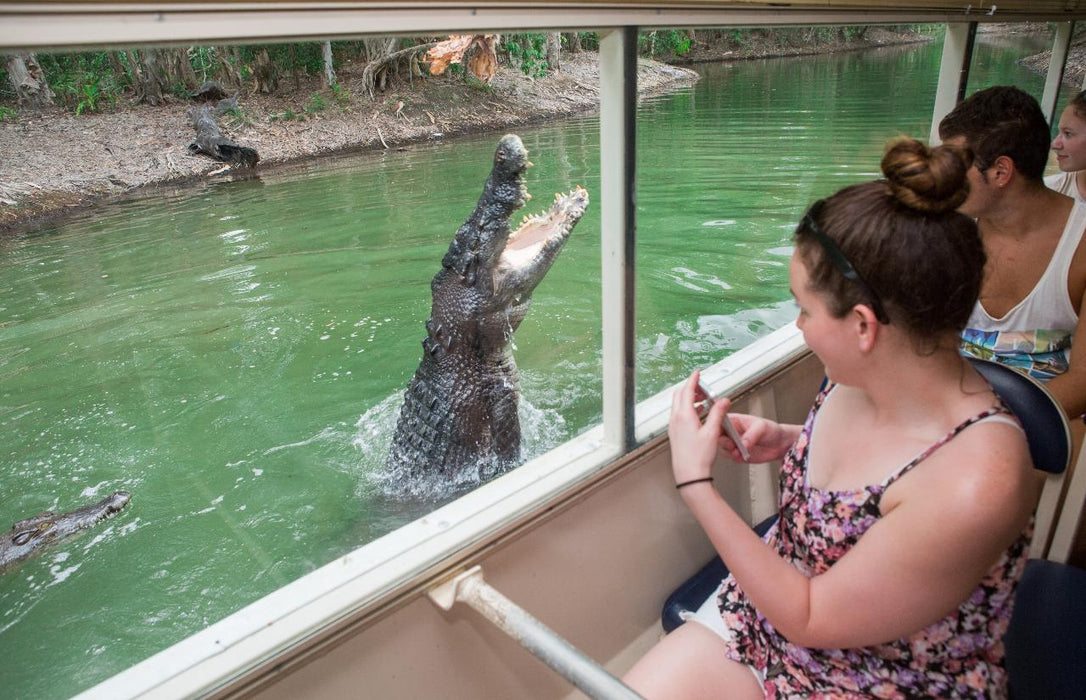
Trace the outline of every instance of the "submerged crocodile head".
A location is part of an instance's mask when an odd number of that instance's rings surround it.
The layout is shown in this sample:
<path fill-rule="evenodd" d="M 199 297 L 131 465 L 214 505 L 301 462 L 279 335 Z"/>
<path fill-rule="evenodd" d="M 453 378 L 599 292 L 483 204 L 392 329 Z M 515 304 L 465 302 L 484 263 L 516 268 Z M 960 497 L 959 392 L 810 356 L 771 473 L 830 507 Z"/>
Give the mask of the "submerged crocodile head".
<path fill-rule="evenodd" d="M 8 535 L 0 539 L 0 571 L 13 564 L 27 558 L 43 547 L 49 544 L 91 527 L 121 511 L 131 501 L 130 493 L 119 491 L 96 503 L 60 515 L 50 512 L 45 512 L 33 517 L 16 522 Z"/>
<path fill-rule="evenodd" d="M 512 354 L 512 336 L 527 313 L 533 291 L 547 273 L 589 204 L 588 193 L 580 187 L 556 196 L 548 211 L 524 218 L 516 231 L 511 229 L 509 218 L 531 199 L 522 177 L 531 164 L 520 137 L 508 134 L 501 139 L 495 153 L 492 168 L 474 211 L 458 230 L 431 285 L 432 303 L 423 358 L 407 391 L 389 454 L 389 464 L 397 474 L 440 473 L 453 476 L 470 464 L 492 464 L 502 469 L 519 460 L 520 438 L 517 371 Z"/>

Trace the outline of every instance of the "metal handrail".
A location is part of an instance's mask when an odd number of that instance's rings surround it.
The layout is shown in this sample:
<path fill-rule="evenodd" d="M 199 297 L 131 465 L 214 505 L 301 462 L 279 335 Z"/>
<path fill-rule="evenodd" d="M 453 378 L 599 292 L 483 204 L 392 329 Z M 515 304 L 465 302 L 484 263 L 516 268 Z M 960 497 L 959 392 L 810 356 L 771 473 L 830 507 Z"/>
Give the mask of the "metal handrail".
<path fill-rule="evenodd" d="M 427 596 L 441 609 L 448 611 L 457 603 L 465 603 L 521 645 L 536 657 L 591 698 L 606 700 L 636 700 L 642 697 L 570 643 L 484 581 L 481 566 L 476 566 L 430 589 Z"/>

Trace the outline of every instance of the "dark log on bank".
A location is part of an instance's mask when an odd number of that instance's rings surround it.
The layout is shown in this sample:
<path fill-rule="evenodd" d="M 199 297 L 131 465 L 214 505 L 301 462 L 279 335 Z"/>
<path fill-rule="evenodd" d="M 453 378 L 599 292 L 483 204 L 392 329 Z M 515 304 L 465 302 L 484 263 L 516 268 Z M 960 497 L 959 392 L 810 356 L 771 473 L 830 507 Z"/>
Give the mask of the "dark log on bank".
<path fill-rule="evenodd" d="M 223 136 L 213 116 L 211 107 L 206 104 L 198 108 L 190 109 L 188 113 L 196 132 L 196 138 L 189 146 L 190 151 L 196 153 L 203 153 L 217 160 L 246 168 L 255 166 L 259 159 L 259 155 L 255 149 L 239 145 Z"/>
<path fill-rule="evenodd" d="M 213 80 L 209 80 L 200 85 L 198 89 L 191 94 L 192 99 L 203 102 L 216 101 L 221 100 L 226 97 L 227 93 L 219 82 Z"/>

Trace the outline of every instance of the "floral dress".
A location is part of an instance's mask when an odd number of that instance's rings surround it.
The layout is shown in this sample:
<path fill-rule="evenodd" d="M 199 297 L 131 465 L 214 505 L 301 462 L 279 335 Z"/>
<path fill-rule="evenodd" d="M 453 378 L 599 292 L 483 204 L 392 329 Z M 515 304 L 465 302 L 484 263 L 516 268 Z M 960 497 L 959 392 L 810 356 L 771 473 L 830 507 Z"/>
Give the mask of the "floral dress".
<path fill-rule="evenodd" d="M 728 657 L 754 668 L 763 679 L 766 698 L 899 698 L 932 697 L 1001 698 L 1006 696 L 1003 638 L 1011 616 L 1014 591 L 1026 562 L 1032 522 L 955 612 L 908 637 L 880 645 L 848 649 L 812 649 L 790 643 L 752 605 L 731 575 L 722 583 L 716 603 L 730 633 Z M 1010 412 L 1003 406 L 994 407 L 967 420 L 878 485 L 851 491 L 824 491 L 809 486 L 807 452 L 814 418 L 832 387 L 821 391 L 798 439 L 784 459 L 780 477 L 780 517 L 764 538 L 783 558 L 809 577 L 823 573 L 842 557 L 880 517 L 880 498 L 891 484 L 971 424 L 995 414 Z"/>

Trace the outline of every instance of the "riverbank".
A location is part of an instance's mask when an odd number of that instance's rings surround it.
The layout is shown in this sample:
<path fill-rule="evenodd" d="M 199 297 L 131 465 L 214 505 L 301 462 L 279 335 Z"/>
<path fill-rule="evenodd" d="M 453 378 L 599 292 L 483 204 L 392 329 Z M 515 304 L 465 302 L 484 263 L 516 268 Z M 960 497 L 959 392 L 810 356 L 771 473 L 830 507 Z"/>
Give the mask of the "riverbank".
<path fill-rule="evenodd" d="M 1077 87 L 1082 86 L 1086 77 L 1086 37 L 1079 40 L 1069 48 L 1067 60 L 1062 80 L 1064 84 Z M 1051 57 L 1050 50 L 1020 60 L 1022 65 L 1040 74 L 1046 74 Z M 1062 104 L 1058 107 L 1062 110 Z"/>
<path fill-rule="evenodd" d="M 409 143 L 442 139 L 473 132 L 509 130 L 522 125 L 588 111 L 599 106 L 597 54 L 586 52 L 565 56 L 561 71 L 536 80 L 504 65 L 489 85 L 466 83 L 462 78 L 444 77 L 417 79 L 370 100 L 361 87 L 363 65 L 341 65 L 337 74 L 350 96 L 339 102 L 313 76 L 283 95 L 244 95 L 239 99 L 243 120 L 225 117 L 219 121 L 225 136 L 260 153 L 258 170 L 328 154 L 402 147 Z M 195 131 L 186 113 L 193 103 L 176 99 L 160 106 L 135 105 L 109 112 L 76 116 L 58 109 L 0 123 L 0 152 L 8 155 L 0 165 L 0 233 L 15 233 L 70 214 L 81 207 L 150 185 L 233 175 L 222 163 L 187 151 Z M 642 59 L 637 75 L 642 96 L 695 83 L 698 77 L 695 71 Z"/>
<path fill-rule="evenodd" d="M 528 77 L 514 67 L 503 65 L 489 86 L 449 75 L 416 79 L 369 99 L 362 86 L 363 63 L 337 66 L 337 77 L 347 93 L 338 100 L 313 77 L 284 81 L 276 95 L 244 94 L 239 99 L 242 118 L 225 117 L 219 121 L 225 136 L 260 153 L 259 171 L 329 154 L 393 148 L 475 132 L 512 130 L 522 125 L 595 110 L 599 105 L 598 55 L 592 52 L 563 54 L 561 70 L 541 78 Z M 161 106 L 127 105 L 101 113 L 76 116 L 59 108 L 0 122 L 0 152 L 7 156 L 0 164 L 0 234 L 12 235 L 64 217 L 85 206 L 152 185 L 234 176 L 221 162 L 187 151 L 195 133 L 186 112 L 194 103 L 176 98 Z M 738 47 L 728 43 L 695 44 L 677 62 L 689 63 L 812 54 L 930 40 L 924 35 L 873 28 L 848 41 L 782 43 L 771 35 Z M 638 71 L 639 94 L 646 96 L 691 85 L 698 79 L 697 73 L 684 67 L 642 59 Z"/>

